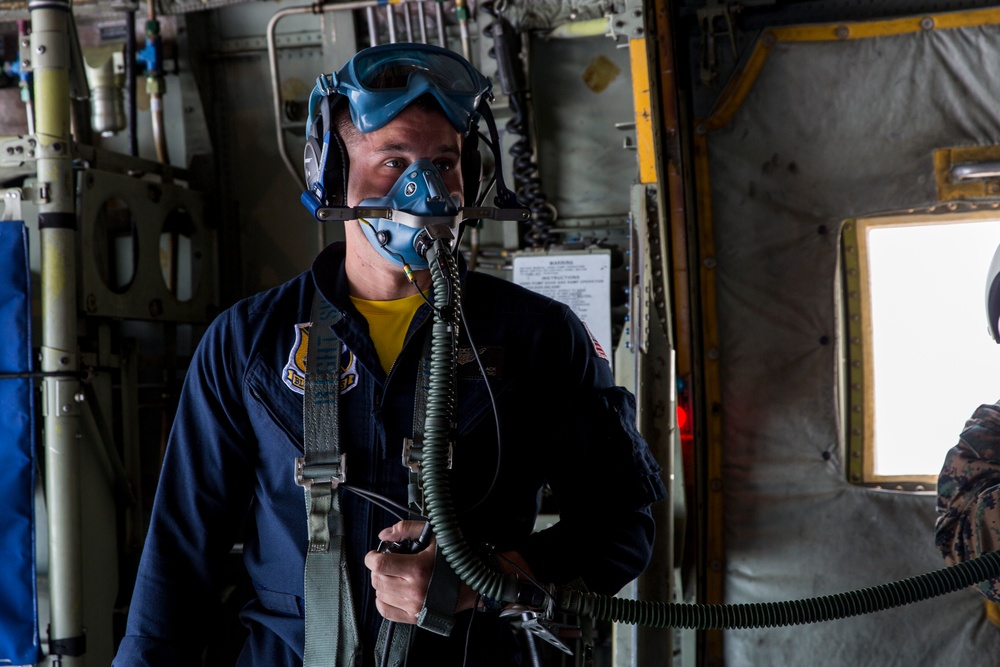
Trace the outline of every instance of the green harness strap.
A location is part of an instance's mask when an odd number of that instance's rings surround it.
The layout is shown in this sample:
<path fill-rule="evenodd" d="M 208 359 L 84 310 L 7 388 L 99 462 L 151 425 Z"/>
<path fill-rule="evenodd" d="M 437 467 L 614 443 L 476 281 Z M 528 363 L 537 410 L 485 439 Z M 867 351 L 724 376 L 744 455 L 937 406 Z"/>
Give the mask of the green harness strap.
<path fill-rule="evenodd" d="M 296 458 L 295 481 L 304 489 L 309 535 L 304 574 L 305 628 L 303 667 L 358 667 L 361 663 L 361 649 L 354 604 L 351 594 L 346 561 L 343 556 L 344 520 L 340 510 L 340 483 L 345 480 L 345 459 L 339 449 L 339 410 L 341 342 L 331 328 L 340 318 L 340 313 L 314 292 L 311 311 L 312 324 L 309 329 L 303 411 L 304 441 L 304 457 Z"/>
<path fill-rule="evenodd" d="M 442 550 L 438 549 L 435 556 L 434 567 L 424 603 L 416 624 L 395 624 L 391 633 L 388 667 L 400 667 L 405 664 L 415 627 L 419 627 L 445 636 L 449 636 L 454 625 L 454 611 L 456 607 L 461 584 L 460 578 L 446 561 Z M 414 437 L 403 442 L 402 464 L 409 469 L 408 498 L 411 519 L 424 516 L 423 495 L 419 472 L 423 457 L 422 448 L 431 370 L 431 339 L 427 336 L 417 373 L 412 432 Z M 382 656 L 390 624 L 383 621 L 376 645 L 376 657 Z"/>
<path fill-rule="evenodd" d="M 417 626 L 448 637 L 454 625 L 454 614 L 462 581 L 445 559 L 443 550 L 437 549 L 434 567 L 422 609 L 418 617 Z M 423 490 L 419 474 L 419 469 L 423 459 L 423 440 L 431 378 L 432 339 L 427 335 L 420 365 L 418 369 L 413 425 L 414 438 L 404 456 L 403 463 L 410 471 L 410 510 L 424 514 Z M 449 451 L 449 470 L 451 460 Z"/>

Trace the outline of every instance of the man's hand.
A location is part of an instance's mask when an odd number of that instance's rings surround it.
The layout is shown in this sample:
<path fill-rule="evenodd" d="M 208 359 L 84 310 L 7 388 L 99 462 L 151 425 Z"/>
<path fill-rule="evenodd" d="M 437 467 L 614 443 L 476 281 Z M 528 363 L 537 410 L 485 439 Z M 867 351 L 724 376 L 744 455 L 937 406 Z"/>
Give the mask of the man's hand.
<path fill-rule="evenodd" d="M 371 572 L 371 583 L 376 593 L 376 606 L 380 614 L 388 620 L 405 623 L 415 623 L 422 608 L 433 569 L 436 550 L 436 541 L 431 539 L 426 548 L 416 553 L 398 553 L 371 551 L 365 556 L 364 563 Z M 406 520 L 382 530 L 377 537 L 384 543 L 395 543 L 418 539 L 425 525 L 423 521 Z"/>
<path fill-rule="evenodd" d="M 376 592 L 376 607 L 380 614 L 388 620 L 405 623 L 416 623 L 419 614 L 422 609 L 433 570 L 436 551 L 436 540 L 431 539 L 425 548 L 415 553 L 370 551 L 365 557 L 364 563 L 371 572 L 371 583 Z M 407 540 L 417 540 L 426 524 L 421 521 L 405 520 L 381 531 L 378 536 L 383 543 L 401 543 Z M 455 612 L 471 609 L 476 603 L 476 593 L 466 584 L 462 582 Z"/>

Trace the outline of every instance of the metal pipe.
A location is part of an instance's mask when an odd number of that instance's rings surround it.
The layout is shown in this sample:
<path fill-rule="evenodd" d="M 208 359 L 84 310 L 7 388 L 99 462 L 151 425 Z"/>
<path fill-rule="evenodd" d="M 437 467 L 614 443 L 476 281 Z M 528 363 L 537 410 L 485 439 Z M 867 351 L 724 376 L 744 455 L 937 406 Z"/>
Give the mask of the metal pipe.
<path fill-rule="evenodd" d="M 455 0 L 456 10 L 456 16 L 459 24 L 462 53 L 466 59 L 471 61 L 471 56 L 470 39 L 468 25 L 468 10 L 465 0 Z"/>
<path fill-rule="evenodd" d="M 34 124 L 34 105 L 32 99 L 32 92 L 31 77 L 30 73 L 25 73 L 22 68 L 19 78 L 19 82 L 21 98 L 25 105 L 28 135 L 32 135 L 35 133 Z M 18 20 L 19 45 L 27 40 L 30 40 L 30 32 L 27 20 Z"/>
<path fill-rule="evenodd" d="M 953 166 L 951 170 L 952 177 L 956 180 L 965 180 L 976 179 L 997 178 L 1000 174 L 1000 161 L 987 161 L 978 163 L 966 163 Z"/>
<path fill-rule="evenodd" d="M 389 32 L 389 43 L 396 43 L 397 41 L 395 26 L 394 12 L 393 5 L 387 4 L 385 8 L 386 14 L 387 25 Z"/>
<path fill-rule="evenodd" d="M 136 65 L 135 10 L 130 8 L 126 13 L 125 72 L 127 102 L 126 119 L 128 151 L 130 156 L 138 156 L 137 113 L 137 88 Z"/>
<path fill-rule="evenodd" d="M 427 43 L 427 36 L 425 19 L 424 4 L 422 1 L 417 4 L 417 12 L 420 29 L 421 41 L 423 43 Z"/>
<path fill-rule="evenodd" d="M 443 5 L 442 0 L 435 0 L 435 10 L 439 41 L 439 46 L 446 48 L 446 41 L 444 25 L 443 10 Z"/>
<path fill-rule="evenodd" d="M 369 46 L 376 46 L 377 42 L 376 31 L 375 27 L 376 21 L 375 15 L 373 7 L 366 7 L 366 14 L 369 37 Z"/>
<path fill-rule="evenodd" d="M 279 152 L 287 168 L 303 191 L 307 187 L 302 173 L 301 166 L 294 166 L 288 154 L 286 145 L 281 117 L 281 98 L 274 33 L 277 23 L 286 16 L 299 14 L 316 13 L 322 9 L 315 5 L 285 8 L 277 12 L 272 16 L 267 25 L 266 33 L 272 90 L 273 109 Z"/>
<path fill-rule="evenodd" d="M 169 153 L 167 144 L 162 97 L 162 93 L 153 93 L 150 97 L 150 105 L 152 125 L 152 133 L 158 161 L 163 164 L 169 164 Z"/>
<path fill-rule="evenodd" d="M 29 4 L 33 31 L 31 37 L 34 76 L 39 204 L 38 221 L 41 250 L 41 371 L 66 373 L 67 376 L 43 378 L 43 432 L 46 466 L 45 485 L 49 527 L 49 575 L 50 597 L 49 653 L 64 667 L 82 666 L 85 644 L 83 621 L 80 447 L 80 419 L 76 398 L 79 393 L 76 315 L 76 224 L 70 144 L 70 3 L 65 0 L 33 0 Z"/>
<path fill-rule="evenodd" d="M 414 42 L 414 32 L 412 22 L 412 13 L 409 5 L 404 5 L 403 7 L 406 31 L 407 37 L 407 41 Z"/>

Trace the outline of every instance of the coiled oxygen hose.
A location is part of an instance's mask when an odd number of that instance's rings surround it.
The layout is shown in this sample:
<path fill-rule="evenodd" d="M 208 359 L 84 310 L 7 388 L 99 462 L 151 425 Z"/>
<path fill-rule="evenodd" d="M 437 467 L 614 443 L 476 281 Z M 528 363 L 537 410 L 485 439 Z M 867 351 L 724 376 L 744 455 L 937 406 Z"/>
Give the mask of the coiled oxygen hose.
<path fill-rule="evenodd" d="M 423 479 L 425 508 L 429 516 L 435 537 L 448 563 L 465 583 L 485 596 L 494 599 L 503 599 L 503 576 L 488 566 L 475 554 L 465 539 L 458 522 L 452 499 L 448 474 L 448 455 L 451 434 L 454 429 L 455 387 L 455 359 L 461 307 L 457 263 L 441 240 L 436 240 L 426 254 L 432 280 L 435 312 L 431 337 L 431 369 L 426 410 L 421 474 Z"/>
<path fill-rule="evenodd" d="M 1000 550 L 967 561 L 917 576 L 864 589 L 814 598 L 776 602 L 712 605 L 642 601 L 594 594 L 572 589 L 550 587 L 549 592 L 558 612 L 606 621 L 654 627 L 697 629 L 735 629 L 785 626 L 833 620 L 876 612 L 954 592 L 983 581 L 1000 577 Z M 441 240 L 437 240 L 427 254 L 433 287 L 435 311 L 431 347 L 431 376 L 425 425 L 424 455 L 422 469 L 426 508 L 434 533 L 448 563 L 465 583 L 486 597 L 507 602 L 518 602 L 518 582 L 495 571 L 480 558 L 466 542 L 456 517 L 448 475 L 448 454 L 454 425 L 455 393 L 455 358 L 460 319 L 460 295 L 457 263 Z"/>
<path fill-rule="evenodd" d="M 698 629 L 739 629 L 786 626 L 840 619 L 879 611 L 916 602 L 959 590 L 977 583 L 1000 576 L 1000 551 L 995 551 L 971 560 L 913 577 L 864 589 L 820 597 L 789 601 L 714 605 L 649 602 L 603 596 L 566 590 L 558 606 L 561 611 L 608 621 L 655 627 Z"/>

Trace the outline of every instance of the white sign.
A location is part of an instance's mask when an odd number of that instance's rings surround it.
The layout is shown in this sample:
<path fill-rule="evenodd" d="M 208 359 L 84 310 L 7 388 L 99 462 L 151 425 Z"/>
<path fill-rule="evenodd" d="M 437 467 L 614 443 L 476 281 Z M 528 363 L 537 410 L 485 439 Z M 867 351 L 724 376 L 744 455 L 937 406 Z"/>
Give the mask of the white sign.
<path fill-rule="evenodd" d="M 515 255 L 513 259 L 513 282 L 568 305 L 588 327 L 609 358 L 613 357 L 611 333 L 610 282 L 610 251 L 582 252 L 569 252 L 555 251 L 551 253 L 528 253 Z"/>

